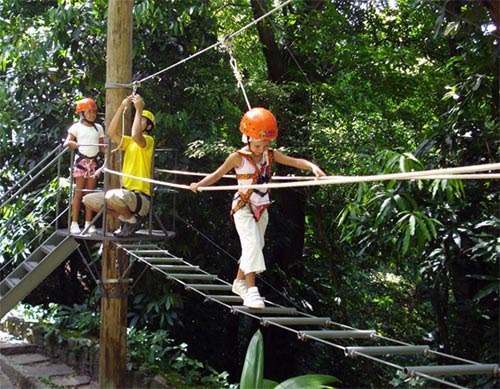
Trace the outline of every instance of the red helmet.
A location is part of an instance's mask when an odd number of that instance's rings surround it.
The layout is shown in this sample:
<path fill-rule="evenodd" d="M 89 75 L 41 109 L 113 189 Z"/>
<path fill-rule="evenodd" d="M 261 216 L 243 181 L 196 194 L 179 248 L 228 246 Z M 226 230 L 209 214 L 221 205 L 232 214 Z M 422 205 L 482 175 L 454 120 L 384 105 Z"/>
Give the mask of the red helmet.
<path fill-rule="evenodd" d="M 253 108 L 246 112 L 241 120 L 239 130 L 244 134 L 249 137 L 261 140 L 271 140 L 277 138 L 278 134 L 278 128 L 276 119 L 270 111 L 264 108 Z"/>
<path fill-rule="evenodd" d="M 78 113 L 90 110 L 96 110 L 97 112 L 98 108 L 97 105 L 93 99 L 89 98 L 85 98 L 83 99 L 78 101 L 76 105 L 76 113 Z"/>

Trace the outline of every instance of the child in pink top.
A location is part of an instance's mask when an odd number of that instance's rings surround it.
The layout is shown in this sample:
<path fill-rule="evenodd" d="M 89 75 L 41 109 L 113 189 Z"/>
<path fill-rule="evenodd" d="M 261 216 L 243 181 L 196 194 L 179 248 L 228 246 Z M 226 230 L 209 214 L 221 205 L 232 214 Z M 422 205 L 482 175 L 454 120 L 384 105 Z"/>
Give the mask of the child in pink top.
<path fill-rule="evenodd" d="M 190 184 L 190 188 L 193 192 L 197 192 L 199 187 L 212 185 L 233 168 L 236 173 L 236 177 L 240 185 L 265 183 L 270 181 L 272 162 L 312 171 L 317 177 L 326 175 L 319 167 L 307 160 L 287 156 L 279 151 L 270 149 L 271 141 L 278 136 L 277 122 L 273 114 L 265 108 L 253 108 L 244 115 L 240 123 L 240 131 L 245 144 L 243 148 L 229 155 L 225 161 L 219 168 L 199 182 Z M 270 205 L 269 190 L 246 189 L 237 191 L 234 197 L 231 212 L 239 237 L 242 251 L 236 278 L 233 283 L 233 292 L 243 297 L 243 304 L 248 307 L 260 309 L 265 307 L 264 300 L 260 295 L 255 280 L 257 274 L 266 270 L 263 252 L 265 231 L 268 223 L 268 214 L 267 209 Z"/>

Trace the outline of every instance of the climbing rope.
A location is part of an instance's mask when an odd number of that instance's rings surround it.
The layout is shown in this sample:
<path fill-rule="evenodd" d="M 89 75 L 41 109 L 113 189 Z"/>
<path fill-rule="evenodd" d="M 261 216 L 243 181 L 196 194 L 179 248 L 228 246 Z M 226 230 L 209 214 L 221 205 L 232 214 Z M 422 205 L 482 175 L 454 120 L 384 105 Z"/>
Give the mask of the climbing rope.
<path fill-rule="evenodd" d="M 233 55 L 232 49 L 233 45 L 233 37 L 228 37 L 223 40 L 221 45 L 227 52 L 230 57 L 230 61 L 229 62 L 232 69 L 235 77 L 237 81 L 237 86 L 241 89 L 249 111 L 251 110 L 251 106 L 246 93 L 242 79 L 242 77 L 239 71 L 238 66 L 236 60 Z"/>
<path fill-rule="evenodd" d="M 111 153 L 113 153 L 120 149 L 123 143 L 123 137 L 125 134 L 125 115 L 128 108 L 129 107 L 125 107 L 122 113 L 122 117 L 121 119 L 122 125 L 121 138 L 120 143 L 116 148 L 111 151 Z M 135 96 L 136 94 L 137 89 L 139 85 L 137 82 L 133 82 L 135 83 L 132 83 L 132 96 Z"/>

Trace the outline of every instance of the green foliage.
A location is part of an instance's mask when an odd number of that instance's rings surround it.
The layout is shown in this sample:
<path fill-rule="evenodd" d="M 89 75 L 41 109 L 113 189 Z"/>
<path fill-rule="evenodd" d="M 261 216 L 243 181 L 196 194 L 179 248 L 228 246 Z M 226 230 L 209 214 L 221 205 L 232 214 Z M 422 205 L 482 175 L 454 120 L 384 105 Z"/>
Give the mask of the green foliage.
<path fill-rule="evenodd" d="M 240 389 L 267 388 L 281 389 L 318 388 L 331 388 L 327 384 L 338 382 L 338 378 L 328 375 L 309 374 L 290 378 L 280 383 L 264 379 L 264 353 L 263 338 L 261 332 L 257 330 L 250 341 L 245 358 L 245 360 L 241 375 L 240 384 Z"/>
<path fill-rule="evenodd" d="M 182 304 L 179 296 L 173 293 L 168 285 L 161 285 L 155 294 L 152 289 L 148 288 L 148 292 L 138 292 L 133 295 L 129 309 L 128 317 L 129 321 L 129 327 L 134 328 L 148 328 L 152 329 L 163 328 L 172 328 L 176 325 L 181 325 L 176 310 L 182 308 Z"/>
<path fill-rule="evenodd" d="M 98 295 L 94 294 L 89 299 L 87 302 L 80 304 L 75 304 L 71 307 L 60 304 L 50 304 L 49 309 L 43 320 L 49 322 L 55 327 L 66 330 L 75 331 L 82 335 L 94 337 L 98 338 L 100 330 L 100 321 L 99 299 Z"/>
<path fill-rule="evenodd" d="M 268 46 L 261 41 L 255 26 L 235 37 L 233 50 L 251 105 L 269 107 L 279 119 L 280 137 L 275 146 L 289 154 L 314 161 L 330 174 L 348 175 L 393 173 L 498 161 L 498 31 L 486 30 L 492 21 L 482 1 L 438 2 L 414 0 L 356 2 L 341 0 L 333 2 L 294 1 L 261 25 L 272 35 L 285 72 L 279 82 L 268 77 Z M 343 319 L 345 323 L 418 342 L 429 333 L 436 348 L 463 353 L 467 358 L 497 362 L 498 326 L 498 184 L 494 181 L 412 180 L 306 189 L 300 192 L 300 201 L 290 207 L 290 192 L 275 191 L 266 244 L 266 257 L 273 260 L 265 279 L 302 307 Z M 42 1 L 0 0 L 0 178 L 2 194 L 62 139 L 74 118 L 74 100 L 82 96 L 93 95 L 103 114 L 107 1 L 52 0 Z M 238 124 L 246 105 L 228 62 L 228 54 L 217 48 L 140 85 L 139 91 L 158 118 L 157 145 L 179 148 L 179 169 L 207 172 L 219 165 L 228 153 L 241 145 Z M 254 15 L 248 1 L 181 1 L 139 0 L 134 2 L 133 79 L 137 81 L 197 52 L 251 21 Z M 233 276 L 234 264 L 220 258 L 229 253 L 237 257 L 239 242 L 227 215 L 232 193 L 213 193 L 196 196 L 183 192 L 176 200 L 179 215 L 223 246 L 225 252 L 206 243 L 191 229 L 179 224 L 170 248 L 227 279 Z M 199 338 L 183 319 L 190 308 L 171 290 L 149 290 L 158 282 L 153 278 L 138 286 L 130 300 L 130 322 L 135 330 L 174 330 L 185 339 Z M 44 214 L 54 206 L 53 183 L 49 177 L 28 195 L 2 211 L 2 260 L 29 254 L 23 238 L 51 220 Z M 306 362 L 341 369 L 346 385 L 387 385 L 392 376 L 380 382 L 364 370 L 353 373 L 342 364 L 316 352 Z M 96 331 L 95 317 L 84 313 L 77 300 L 74 306 L 60 308 L 67 323 Z M 294 259 L 279 259 L 280 247 L 291 241 L 305 243 Z M 40 203 L 39 209 L 26 213 L 21 210 L 28 199 Z M 157 204 L 162 217 L 171 214 L 170 204 Z M 237 359 L 225 353 L 216 357 L 235 366 Z M 234 348 L 230 337 L 218 346 L 222 351 Z M 226 331 L 225 323 L 213 322 L 213 332 Z M 469 387 L 490 385 L 471 378 Z M 403 380 L 398 385 L 421 385 Z M 273 2 L 259 2 L 267 10 Z M 201 360 L 213 357 L 207 351 Z"/>
<path fill-rule="evenodd" d="M 249 344 L 245 358 L 245 362 L 243 366 L 242 374 L 240 382 L 240 389 L 246 389 L 256 388 L 262 386 L 262 381 L 264 377 L 264 353 L 263 340 L 261 332 L 257 331 L 252 338 Z"/>
<path fill-rule="evenodd" d="M 156 374 L 162 374 L 169 381 L 169 372 L 172 371 L 184 378 L 181 384 L 191 387 L 198 385 L 208 388 L 217 388 L 228 387 L 227 378 L 227 373 L 219 373 L 209 366 L 197 360 L 188 357 L 187 352 L 188 345 L 184 343 L 177 345 L 174 344 L 174 340 L 169 337 L 168 331 L 162 330 L 153 332 L 131 328 L 127 334 L 127 368 L 129 371 L 142 369 L 148 372 L 152 376 Z"/>
<path fill-rule="evenodd" d="M 438 238 L 437 228 L 444 224 L 436 217 L 434 201 L 428 201 L 433 198 L 442 200 L 444 196 L 450 201 L 463 196 L 463 188 L 460 182 L 453 180 L 440 180 L 433 182 L 419 180 L 391 181 L 361 184 L 351 192 L 352 200 L 339 216 L 339 224 L 343 229 L 343 239 L 347 242 L 359 241 L 365 248 L 361 250 L 377 255 L 382 252 L 392 251 L 391 258 L 398 260 L 400 256 L 405 256 L 411 250 L 418 254 L 425 246 Z M 422 164 L 413 155 L 384 152 L 375 157 L 380 161 L 378 166 L 370 166 L 361 172 L 367 175 L 372 175 L 377 171 L 386 174 L 407 172 L 422 169 Z M 427 203 L 419 204 L 419 199 L 427 199 Z M 438 192 L 445 195 L 439 197 Z"/>

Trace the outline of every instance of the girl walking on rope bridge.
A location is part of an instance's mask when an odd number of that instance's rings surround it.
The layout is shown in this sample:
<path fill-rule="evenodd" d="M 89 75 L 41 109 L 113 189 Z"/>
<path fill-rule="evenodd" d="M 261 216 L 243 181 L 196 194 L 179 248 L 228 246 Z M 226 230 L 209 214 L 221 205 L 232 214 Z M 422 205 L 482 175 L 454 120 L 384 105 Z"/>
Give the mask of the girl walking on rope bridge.
<path fill-rule="evenodd" d="M 68 134 L 63 147 L 69 147 L 75 150 L 75 158 L 72 173 L 75 180 L 75 192 L 72 204 L 72 221 L 70 229 L 71 234 L 81 234 L 78 219 L 84 190 L 93 190 L 97 187 L 98 174 L 96 170 L 98 166 L 99 144 L 103 144 L 104 140 L 104 134 L 103 127 L 99 124 L 95 123 L 98 107 L 94 100 L 90 98 L 85 98 L 78 101 L 76 105 L 76 113 L 80 115 L 80 120 L 72 125 L 68 130 Z M 89 227 L 87 231 L 90 234 L 95 233 L 95 226 L 89 226 L 92 219 L 92 210 L 86 206 L 85 209 L 85 228 Z M 104 152 L 103 146 L 100 150 Z"/>
<path fill-rule="evenodd" d="M 190 184 L 190 189 L 196 193 L 200 187 L 212 185 L 232 169 L 236 171 L 236 176 L 239 185 L 258 184 L 267 183 L 271 178 L 271 172 L 272 162 L 312 171 L 316 177 L 326 175 L 320 168 L 308 160 L 290 157 L 276 150 L 270 149 L 271 141 L 278 136 L 278 127 L 274 115 L 265 108 L 253 108 L 244 115 L 240 123 L 240 130 L 243 142 L 247 144 L 241 149 L 231 153 L 219 168 L 199 182 Z M 255 280 L 257 274 L 266 270 L 263 252 L 265 231 L 268 223 L 268 214 L 267 209 L 270 205 L 269 189 L 263 191 L 255 189 L 240 190 L 234 195 L 231 212 L 239 237 L 242 251 L 236 278 L 233 283 L 232 292 L 243 298 L 243 304 L 248 307 L 261 309 L 265 307 L 264 300 L 260 295 Z"/>

